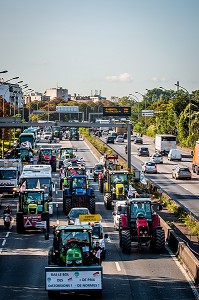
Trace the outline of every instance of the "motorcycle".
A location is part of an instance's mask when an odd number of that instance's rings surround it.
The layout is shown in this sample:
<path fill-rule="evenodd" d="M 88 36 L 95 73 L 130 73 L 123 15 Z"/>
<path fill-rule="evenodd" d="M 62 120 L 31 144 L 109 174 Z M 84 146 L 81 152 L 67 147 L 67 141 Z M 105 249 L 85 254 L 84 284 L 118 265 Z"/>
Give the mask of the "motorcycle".
<path fill-rule="evenodd" d="M 4 225 L 6 229 L 9 229 L 11 224 L 12 219 L 11 214 L 7 213 L 5 213 L 3 217 L 4 221 Z"/>

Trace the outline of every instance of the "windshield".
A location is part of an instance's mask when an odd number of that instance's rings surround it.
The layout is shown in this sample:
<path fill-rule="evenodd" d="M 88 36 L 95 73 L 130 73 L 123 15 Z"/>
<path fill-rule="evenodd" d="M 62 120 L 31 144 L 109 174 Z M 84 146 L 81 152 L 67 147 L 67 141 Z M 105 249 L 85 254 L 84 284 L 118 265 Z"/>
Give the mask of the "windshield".
<path fill-rule="evenodd" d="M 0 180 L 9 179 L 15 179 L 17 178 L 17 174 L 15 170 L 0 170 Z"/>
<path fill-rule="evenodd" d="M 124 174 L 120 173 L 121 174 L 112 174 L 111 177 L 111 183 L 127 183 L 128 181 L 128 174 Z"/>
<path fill-rule="evenodd" d="M 121 206 L 123 205 L 117 207 L 120 209 L 117 209 L 117 215 L 124 214 L 126 214 L 127 210 L 127 207 L 125 206 Z"/>
<path fill-rule="evenodd" d="M 139 213 L 143 215 L 146 219 L 151 220 L 152 218 L 151 211 L 151 207 L 150 203 L 146 202 L 136 202 L 138 203 L 133 202 L 131 205 L 131 218 L 137 219 L 135 218 L 137 218 Z"/>
<path fill-rule="evenodd" d="M 60 237 L 62 245 L 68 244 L 67 243 L 69 240 L 74 239 L 80 241 L 88 242 L 89 244 L 89 233 L 87 232 L 78 231 L 74 232 L 66 231 L 61 231 L 61 233 Z"/>
<path fill-rule="evenodd" d="M 49 191 L 50 185 L 51 187 L 51 182 L 50 178 L 29 178 L 25 179 L 26 181 L 26 186 L 28 189 L 39 188 L 46 190 L 44 191 Z"/>
<path fill-rule="evenodd" d="M 100 226 L 94 226 L 92 230 L 92 237 L 98 239 L 99 239 L 103 238 L 102 231 Z"/>
<path fill-rule="evenodd" d="M 39 192 L 38 193 L 34 192 L 27 192 L 29 193 L 25 193 L 24 196 L 24 202 L 29 204 L 29 203 L 33 202 L 38 204 L 42 204 L 43 196 L 43 194 Z"/>
<path fill-rule="evenodd" d="M 72 218 L 79 218 L 79 215 L 85 214 L 89 214 L 88 208 L 87 210 L 83 209 L 82 210 L 76 209 L 78 210 L 72 210 L 70 216 Z"/>
<path fill-rule="evenodd" d="M 20 144 L 27 141 L 31 143 L 32 145 L 33 143 L 33 139 L 34 141 L 33 136 L 21 136 L 20 139 Z"/>
<path fill-rule="evenodd" d="M 72 182 L 72 188 L 84 188 L 82 189 L 86 188 L 87 184 L 86 183 L 86 178 L 74 178 L 74 180 Z"/>
<path fill-rule="evenodd" d="M 100 165 L 95 165 L 94 169 L 95 171 L 99 171 L 103 170 L 103 165 L 102 165 L 98 164 Z"/>

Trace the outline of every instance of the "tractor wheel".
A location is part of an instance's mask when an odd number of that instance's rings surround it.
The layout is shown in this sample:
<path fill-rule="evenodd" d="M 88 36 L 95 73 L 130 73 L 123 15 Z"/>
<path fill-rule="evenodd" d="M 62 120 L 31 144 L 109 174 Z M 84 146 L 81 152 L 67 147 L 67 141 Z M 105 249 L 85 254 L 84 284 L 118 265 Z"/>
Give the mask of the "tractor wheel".
<path fill-rule="evenodd" d="M 66 198 L 65 202 L 66 200 L 65 205 L 65 211 L 64 211 L 66 215 L 68 215 L 72 207 L 72 199 L 70 198 Z"/>
<path fill-rule="evenodd" d="M 113 209 L 112 208 L 112 198 L 110 193 L 106 193 L 104 196 L 104 203 L 107 210 Z"/>
<path fill-rule="evenodd" d="M 130 230 L 122 230 L 121 233 L 121 244 L 122 252 L 125 253 L 129 253 L 127 254 L 131 253 L 131 237 Z"/>
<path fill-rule="evenodd" d="M 54 265 L 55 263 L 54 262 L 53 247 L 50 247 L 48 254 L 48 265 Z"/>
<path fill-rule="evenodd" d="M 46 221 L 46 229 L 43 230 L 47 233 L 45 234 L 48 234 L 49 236 L 50 226 L 49 222 L 50 224 L 49 219 L 49 212 L 43 212 L 42 215 L 42 221 Z"/>
<path fill-rule="evenodd" d="M 17 212 L 16 215 L 16 221 L 17 233 L 19 233 L 19 234 L 24 232 L 24 226 L 23 213 L 21 212 Z"/>
<path fill-rule="evenodd" d="M 51 165 L 52 169 L 52 172 L 56 172 L 56 161 L 53 161 Z"/>
<path fill-rule="evenodd" d="M 159 252 L 163 252 L 165 248 L 165 234 L 163 229 L 161 228 L 157 228 L 155 234 L 155 251 L 161 253 Z"/>
<path fill-rule="evenodd" d="M 91 214 L 95 214 L 95 198 L 90 198 L 89 201 L 89 210 Z"/>
<path fill-rule="evenodd" d="M 103 179 L 99 179 L 99 189 L 100 193 L 103 193 L 104 189 L 103 187 L 104 183 L 103 184 Z"/>

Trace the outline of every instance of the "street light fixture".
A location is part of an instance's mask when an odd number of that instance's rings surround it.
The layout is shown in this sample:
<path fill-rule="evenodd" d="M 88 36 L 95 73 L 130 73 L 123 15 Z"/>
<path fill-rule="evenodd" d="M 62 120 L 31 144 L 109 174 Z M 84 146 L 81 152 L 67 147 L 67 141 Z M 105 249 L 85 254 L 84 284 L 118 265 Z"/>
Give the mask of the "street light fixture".
<path fill-rule="evenodd" d="M 10 80 L 15 80 L 20 78 L 17 76 L 18 77 L 14 77 L 4 82 L 5 83 L 12 81 Z"/>
<path fill-rule="evenodd" d="M 23 83 L 22 82 L 24 81 L 20 81 L 15 84 Z"/>
<path fill-rule="evenodd" d="M 176 86 L 179 88 L 180 88 L 185 91 L 188 95 L 189 101 L 189 135 L 190 137 L 191 127 L 191 98 L 189 93 L 187 89 L 179 85 L 179 83 L 173 84 Z"/>
<path fill-rule="evenodd" d="M 5 70 L 4 71 L 0 71 L 1 74 L 7 73 L 9 71 Z"/>

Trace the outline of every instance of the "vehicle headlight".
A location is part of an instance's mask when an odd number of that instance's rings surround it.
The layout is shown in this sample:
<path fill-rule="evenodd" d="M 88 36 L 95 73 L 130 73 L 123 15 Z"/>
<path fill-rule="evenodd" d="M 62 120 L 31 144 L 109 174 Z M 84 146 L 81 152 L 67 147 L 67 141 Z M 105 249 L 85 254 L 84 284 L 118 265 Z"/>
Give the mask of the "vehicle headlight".
<path fill-rule="evenodd" d="M 72 265 L 72 261 L 66 261 L 66 264 L 70 265 L 71 263 Z"/>
<path fill-rule="evenodd" d="M 77 259 L 76 264 L 82 264 L 82 260 L 78 260 Z"/>
<path fill-rule="evenodd" d="M 72 225 L 74 225 L 75 221 L 73 220 L 69 220 L 69 224 Z"/>

